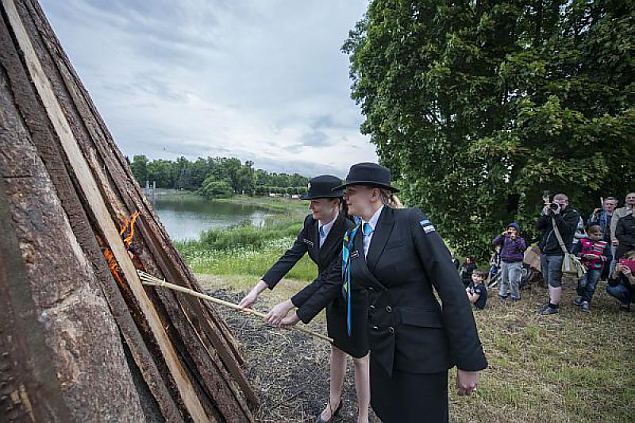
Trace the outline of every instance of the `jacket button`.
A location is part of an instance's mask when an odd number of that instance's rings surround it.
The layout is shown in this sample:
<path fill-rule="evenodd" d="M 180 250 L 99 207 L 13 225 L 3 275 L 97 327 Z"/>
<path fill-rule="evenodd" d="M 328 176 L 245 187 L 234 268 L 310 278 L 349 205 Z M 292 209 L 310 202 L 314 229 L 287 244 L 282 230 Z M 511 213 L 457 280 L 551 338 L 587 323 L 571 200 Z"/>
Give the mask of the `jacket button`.
<path fill-rule="evenodd" d="M 393 327 L 389 327 L 388 329 L 389 333 L 394 334 L 395 331 Z"/>
<path fill-rule="evenodd" d="M 378 326 L 373 326 L 373 330 L 379 330 Z"/>
<path fill-rule="evenodd" d="M 386 310 L 388 313 L 392 312 L 392 307 L 390 306 L 386 306 Z"/>
<path fill-rule="evenodd" d="M 373 287 L 369 287 L 368 290 L 370 291 L 374 291 L 374 288 Z"/>

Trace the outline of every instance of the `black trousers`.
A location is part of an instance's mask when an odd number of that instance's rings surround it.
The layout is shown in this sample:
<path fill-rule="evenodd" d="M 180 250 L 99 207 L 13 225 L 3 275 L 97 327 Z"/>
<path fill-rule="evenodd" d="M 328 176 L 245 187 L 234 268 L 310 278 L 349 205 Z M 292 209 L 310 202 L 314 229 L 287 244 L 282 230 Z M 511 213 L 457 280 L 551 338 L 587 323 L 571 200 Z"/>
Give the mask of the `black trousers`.
<path fill-rule="evenodd" d="M 448 401 L 448 371 L 431 374 L 419 374 L 406 372 L 394 369 L 391 378 L 387 372 L 372 359 L 371 352 L 370 369 L 371 405 L 376 415 L 385 423 L 445 423 L 449 422 Z"/>

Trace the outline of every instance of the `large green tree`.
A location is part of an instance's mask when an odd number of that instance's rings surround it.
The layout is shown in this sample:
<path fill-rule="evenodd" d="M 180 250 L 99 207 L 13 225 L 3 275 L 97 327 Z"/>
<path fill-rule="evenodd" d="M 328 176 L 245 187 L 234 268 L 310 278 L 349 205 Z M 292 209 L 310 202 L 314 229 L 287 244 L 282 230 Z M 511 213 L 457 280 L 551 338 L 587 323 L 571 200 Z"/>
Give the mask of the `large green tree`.
<path fill-rule="evenodd" d="M 633 182 L 634 122 L 633 97 L 633 60 L 630 54 L 634 41 L 633 1 L 501 1 L 383 0 L 370 2 L 366 17 L 356 25 L 342 49 L 351 56 L 352 97 L 359 103 L 365 118 L 361 130 L 370 135 L 382 162 L 392 169 L 408 203 L 419 206 L 431 216 L 441 231 L 461 253 L 484 255 L 489 248 L 489 240 L 508 222 L 515 219 L 531 231 L 544 190 L 565 192 L 570 195 L 572 205 L 585 212 L 597 206 L 601 195 L 623 196 Z"/>
<path fill-rule="evenodd" d="M 145 186 L 145 182 L 148 180 L 148 176 L 147 167 L 149 160 L 145 155 L 133 155 L 133 160 L 130 165 L 133 174 L 141 186 Z"/>

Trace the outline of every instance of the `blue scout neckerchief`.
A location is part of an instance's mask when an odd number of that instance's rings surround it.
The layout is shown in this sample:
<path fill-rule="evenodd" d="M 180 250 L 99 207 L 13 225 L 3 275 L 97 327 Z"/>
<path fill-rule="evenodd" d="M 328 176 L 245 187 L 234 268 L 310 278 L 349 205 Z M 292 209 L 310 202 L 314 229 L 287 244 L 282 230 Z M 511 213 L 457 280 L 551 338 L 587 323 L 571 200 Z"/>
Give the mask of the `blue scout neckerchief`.
<path fill-rule="evenodd" d="M 342 274 L 344 281 L 342 291 L 347 304 L 347 331 L 349 336 L 351 336 L 352 327 L 351 304 L 351 285 L 350 262 L 351 261 L 350 252 L 354 244 L 355 235 L 356 235 L 360 227 L 359 223 L 352 231 L 346 231 L 343 242 L 342 259 L 343 259 Z"/>

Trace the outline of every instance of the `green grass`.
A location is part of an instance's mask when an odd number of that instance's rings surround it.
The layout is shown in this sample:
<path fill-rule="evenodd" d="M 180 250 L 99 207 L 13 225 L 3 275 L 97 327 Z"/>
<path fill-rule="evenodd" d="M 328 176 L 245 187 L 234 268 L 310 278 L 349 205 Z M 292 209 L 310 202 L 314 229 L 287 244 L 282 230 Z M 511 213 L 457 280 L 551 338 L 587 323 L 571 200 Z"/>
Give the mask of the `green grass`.
<path fill-rule="evenodd" d="M 215 199 L 214 201 L 221 203 L 229 203 L 239 205 L 253 206 L 282 215 L 292 217 L 302 217 L 308 214 L 308 201 L 295 200 L 279 197 L 256 196 L 252 197 L 244 195 L 235 195 L 237 196 L 223 199 Z"/>
<path fill-rule="evenodd" d="M 285 237 L 285 238 L 266 240 L 258 240 L 259 248 L 253 248 L 241 246 L 235 248 L 215 250 L 207 247 L 201 242 L 189 242 L 176 244 L 188 264 L 195 273 L 218 275 L 247 275 L 257 277 L 262 277 L 265 273 L 292 244 L 295 237 Z M 313 280 L 317 275 L 317 268 L 306 254 L 294 267 L 289 273 L 288 277 L 305 281 Z"/>

